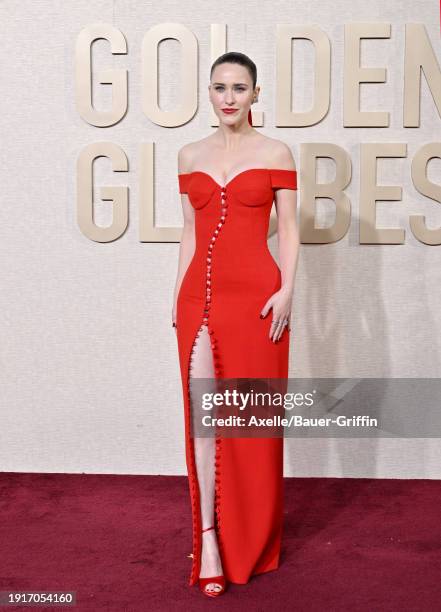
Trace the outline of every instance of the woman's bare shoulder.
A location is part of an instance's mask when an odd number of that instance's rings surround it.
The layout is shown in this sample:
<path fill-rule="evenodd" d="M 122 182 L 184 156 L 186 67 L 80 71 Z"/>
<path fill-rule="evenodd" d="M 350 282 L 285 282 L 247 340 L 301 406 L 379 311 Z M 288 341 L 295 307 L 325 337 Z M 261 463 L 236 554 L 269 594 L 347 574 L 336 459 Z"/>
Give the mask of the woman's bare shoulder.
<path fill-rule="evenodd" d="M 293 157 L 291 149 L 284 141 L 274 138 L 265 136 L 268 140 L 267 144 L 267 148 L 269 168 L 295 170 L 296 168 L 295 161 Z"/>
<path fill-rule="evenodd" d="M 178 172 L 180 173 L 191 172 L 193 166 L 194 160 L 201 156 L 208 144 L 210 136 L 208 136 L 196 141 L 188 143 L 184 145 L 179 149 L 178 154 Z"/>

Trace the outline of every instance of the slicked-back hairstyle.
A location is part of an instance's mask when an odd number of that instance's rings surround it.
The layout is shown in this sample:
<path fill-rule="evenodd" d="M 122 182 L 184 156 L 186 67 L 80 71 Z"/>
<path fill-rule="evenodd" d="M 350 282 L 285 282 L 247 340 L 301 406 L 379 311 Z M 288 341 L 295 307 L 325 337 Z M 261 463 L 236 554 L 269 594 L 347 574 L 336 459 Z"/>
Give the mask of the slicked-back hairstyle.
<path fill-rule="evenodd" d="M 240 52 L 227 52 L 216 59 L 211 67 L 210 74 L 210 80 L 216 66 L 225 63 L 234 63 L 239 64 L 246 67 L 249 72 L 253 82 L 253 90 L 256 86 L 257 80 L 257 69 L 255 63 L 246 55 Z"/>

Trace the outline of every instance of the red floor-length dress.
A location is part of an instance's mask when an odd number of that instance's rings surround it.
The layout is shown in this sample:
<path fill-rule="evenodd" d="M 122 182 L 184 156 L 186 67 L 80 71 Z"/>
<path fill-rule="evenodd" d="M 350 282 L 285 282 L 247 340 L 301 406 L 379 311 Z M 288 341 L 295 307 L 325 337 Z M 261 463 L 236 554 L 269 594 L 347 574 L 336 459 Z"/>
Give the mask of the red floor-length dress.
<path fill-rule="evenodd" d="M 195 253 L 182 281 L 177 300 L 176 326 L 184 402 L 186 459 L 192 508 L 193 534 L 192 566 L 189 585 L 196 584 L 200 571 L 202 537 L 201 530 L 200 493 L 194 453 L 194 440 L 190 435 L 191 402 L 190 385 L 192 351 L 203 325 L 208 326 L 216 378 L 288 378 L 289 333 L 286 327 L 279 342 L 273 343 L 269 338 L 272 310 L 263 320 L 259 317 L 266 300 L 281 287 L 281 272 L 267 246 L 269 219 L 276 188 L 297 189 L 296 170 L 253 168 L 238 173 L 222 187 L 210 175 L 200 170 L 178 175 L 180 193 L 186 193 L 195 211 Z M 283 437 L 263 438 L 215 438 L 215 523 L 224 575 L 231 583 L 244 584 L 254 575 L 278 568 L 283 520 Z"/>

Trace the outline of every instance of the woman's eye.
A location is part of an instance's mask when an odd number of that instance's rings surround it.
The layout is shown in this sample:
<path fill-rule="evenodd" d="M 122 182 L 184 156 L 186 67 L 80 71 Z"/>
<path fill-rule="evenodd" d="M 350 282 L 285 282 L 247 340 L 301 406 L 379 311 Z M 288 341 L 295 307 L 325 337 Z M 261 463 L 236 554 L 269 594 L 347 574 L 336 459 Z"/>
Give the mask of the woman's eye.
<path fill-rule="evenodd" d="M 218 86 L 214 89 L 217 91 L 222 91 L 224 88 L 220 86 Z M 236 87 L 238 88 L 234 88 L 238 91 L 245 91 L 245 88 L 243 87 Z"/>

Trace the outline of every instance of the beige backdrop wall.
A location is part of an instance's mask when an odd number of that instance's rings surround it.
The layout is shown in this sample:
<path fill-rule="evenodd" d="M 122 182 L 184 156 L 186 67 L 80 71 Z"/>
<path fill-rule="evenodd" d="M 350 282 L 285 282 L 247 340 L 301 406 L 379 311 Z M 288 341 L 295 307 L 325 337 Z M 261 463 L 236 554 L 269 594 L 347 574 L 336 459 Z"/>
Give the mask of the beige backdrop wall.
<path fill-rule="evenodd" d="M 4 471 L 169 474 L 185 474 L 182 402 L 176 339 L 170 321 L 179 245 L 175 243 L 142 243 L 139 239 L 139 150 L 141 143 L 155 143 L 155 201 L 158 226 L 182 226 L 176 155 L 180 146 L 212 132 L 207 93 L 210 62 L 210 24 L 228 24 L 228 50 L 242 50 L 256 61 L 261 94 L 255 109 L 265 111 L 264 134 L 285 140 L 291 147 L 298 166 L 301 192 L 300 144 L 310 142 L 333 142 L 349 152 L 353 163 L 352 181 L 347 191 L 353 206 L 352 226 L 344 239 L 332 245 L 302 245 L 295 291 L 290 376 L 345 377 L 439 377 L 441 373 L 440 340 L 441 248 L 421 245 L 409 230 L 408 214 L 423 213 L 432 228 L 441 224 L 441 210 L 414 189 L 410 175 L 411 156 L 423 143 L 440 140 L 440 119 L 427 86 L 423 86 L 421 128 L 402 128 L 404 23 L 423 23 L 441 61 L 438 1 L 278 1 L 241 2 L 39 1 L 3 1 L 0 5 L 1 48 L 1 179 L 1 422 L 0 469 Z M 441 455 L 439 439 L 286 440 L 285 475 L 418 478 L 440 478 Z M 275 32 L 277 23 L 314 24 L 324 29 L 332 42 L 332 96 L 330 113 L 317 126 L 302 128 L 275 128 Z M 172 21 L 186 25 L 199 42 L 199 111 L 184 127 L 164 128 L 153 124 L 141 111 L 141 43 L 145 32 L 155 24 Z M 86 124 L 75 109 L 74 52 L 77 36 L 86 25 L 102 21 L 120 28 L 128 42 L 128 55 L 112 56 L 105 40 L 94 43 L 94 71 L 121 67 L 129 70 L 129 111 L 122 121 L 107 129 Z M 104 159 L 97 162 L 96 185 L 129 185 L 130 225 L 122 237 L 110 243 L 96 243 L 82 234 L 76 222 L 76 160 L 85 145 L 102 140 L 118 143 L 129 157 L 129 174 L 115 175 Z M 363 42 L 362 61 L 365 66 L 382 66 L 388 69 L 387 84 L 363 86 L 362 101 L 365 110 L 389 110 L 392 125 L 382 130 L 342 128 L 343 24 L 363 21 L 392 23 L 392 39 Z M 408 158 L 382 162 L 378 182 L 404 186 L 402 203 L 378 205 L 378 226 L 403 227 L 407 231 L 405 245 L 374 246 L 358 244 L 359 142 L 408 142 Z M 160 105 L 171 110 L 179 103 L 179 43 L 170 39 L 160 45 Z M 306 41 L 295 42 L 294 105 L 298 112 L 310 108 L 313 82 L 311 45 Z M 94 105 L 105 110 L 111 103 L 111 87 L 94 83 Z M 96 223 L 107 226 L 111 220 L 111 202 L 95 202 Z M 333 221 L 333 207 L 325 200 L 318 205 L 318 221 L 324 225 Z M 321 160 L 318 181 L 331 180 L 335 170 L 331 160 Z M 441 163 L 433 159 L 431 180 L 440 183 Z M 271 236 L 270 248 L 277 258 L 276 237 Z"/>

